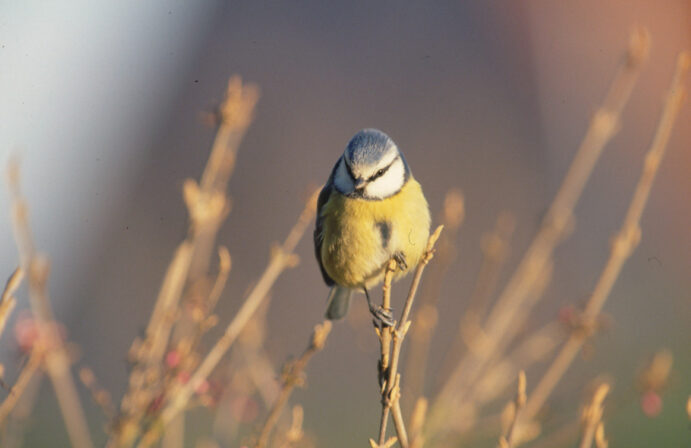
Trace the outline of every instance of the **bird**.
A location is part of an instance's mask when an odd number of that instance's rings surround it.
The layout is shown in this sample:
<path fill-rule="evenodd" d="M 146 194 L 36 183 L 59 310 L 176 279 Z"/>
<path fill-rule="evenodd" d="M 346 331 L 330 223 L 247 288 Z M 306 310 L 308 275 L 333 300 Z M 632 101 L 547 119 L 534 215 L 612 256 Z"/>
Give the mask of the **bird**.
<path fill-rule="evenodd" d="M 414 177 L 401 151 L 389 136 L 377 129 L 363 129 L 354 135 L 335 164 L 328 179 L 318 197 L 314 238 L 315 253 L 324 282 L 330 287 L 326 316 L 330 320 L 341 319 L 347 314 L 352 293 L 357 290 L 365 293 L 370 312 L 376 320 L 390 327 L 394 323 L 392 311 L 373 304 L 368 290 L 382 282 L 387 266 L 392 258 L 398 264 L 393 280 L 398 280 L 410 272 L 419 262 L 424 253 L 429 236 L 431 219 L 428 204 L 420 184 Z"/>

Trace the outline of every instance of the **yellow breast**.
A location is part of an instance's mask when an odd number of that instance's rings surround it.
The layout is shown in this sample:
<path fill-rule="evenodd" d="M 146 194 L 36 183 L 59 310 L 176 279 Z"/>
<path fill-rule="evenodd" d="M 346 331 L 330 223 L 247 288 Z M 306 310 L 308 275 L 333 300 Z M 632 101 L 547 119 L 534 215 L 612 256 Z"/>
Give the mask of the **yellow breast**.
<path fill-rule="evenodd" d="M 417 265 L 426 245 L 429 236 L 430 218 L 428 206 L 419 183 L 411 177 L 401 190 L 393 196 L 382 200 L 367 200 L 347 197 L 334 191 L 321 211 L 323 222 L 323 242 L 321 250 L 322 263 L 329 276 L 339 285 L 353 288 L 373 286 L 382 280 L 385 265 L 394 253 L 401 252 L 405 257 L 408 267 L 408 271 Z"/>

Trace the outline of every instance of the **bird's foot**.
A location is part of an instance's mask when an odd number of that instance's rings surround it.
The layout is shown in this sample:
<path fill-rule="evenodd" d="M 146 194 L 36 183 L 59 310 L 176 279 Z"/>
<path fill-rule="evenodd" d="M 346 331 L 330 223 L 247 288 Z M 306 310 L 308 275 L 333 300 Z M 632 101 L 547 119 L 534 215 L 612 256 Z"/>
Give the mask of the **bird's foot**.
<path fill-rule="evenodd" d="M 380 306 L 370 307 L 370 312 L 377 322 L 381 322 L 384 327 L 393 327 L 395 322 L 393 314 L 390 309 L 386 309 Z"/>
<path fill-rule="evenodd" d="M 405 255 L 401 252 L 400 251 L 393 254 L 393 258 L 396 262 L 400 270 L 403 271 L 407 270 L 408 266 Z"/>

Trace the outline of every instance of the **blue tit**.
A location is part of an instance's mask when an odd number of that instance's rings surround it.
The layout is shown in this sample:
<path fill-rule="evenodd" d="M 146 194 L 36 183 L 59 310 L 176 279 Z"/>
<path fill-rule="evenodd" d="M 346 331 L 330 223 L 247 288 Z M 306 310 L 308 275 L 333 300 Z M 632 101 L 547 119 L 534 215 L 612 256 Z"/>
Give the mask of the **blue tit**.
<path fill-rule="evenodd" d="M 416 267 L 424 252 L 430 231 L 430 217 L 429 208 L 420 185 L 413 177 L 403 155 L 390 137 L 377 129 L 366 129 L 357 133 L 349 142 L 343 154 L 336 163 L 318 199 L 316 225 L 314 236 L 315 253 L 325 282 L 331 287 L 326 315 L 328 319 L 340 319 L 347 313 L 352 292 L 357 289 L 365 293 L 371 313 L 382 322 L 389 325 L 393 322 L 391 312 L 374 306 L 369 296 L 368 288 L 375 286 L 383 280 L 386 267 L 393 257 L 399 264 L 394 279 L 400 278 Z"/>

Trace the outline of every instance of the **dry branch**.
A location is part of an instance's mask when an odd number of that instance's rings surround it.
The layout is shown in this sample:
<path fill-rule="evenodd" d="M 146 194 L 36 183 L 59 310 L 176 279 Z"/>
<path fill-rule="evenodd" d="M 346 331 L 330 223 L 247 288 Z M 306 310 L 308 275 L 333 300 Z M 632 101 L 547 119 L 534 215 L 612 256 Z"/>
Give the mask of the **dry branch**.
<path fill-rule="evenodd" d="M 418 308 L 413 319 L 416 325 L 411 328 L 409 353 L 404 371 L 406 380 L 403 389 L 403 394 L 416 400 L 424 394 L 428 364 L 428 356 L 433 335 L 438 319 L 437 303 L 439 299 L 442 285 L 451 265 L 456 258 L 457 251 L 456 246 L 457 233 L 465 218 L 465 199 L 459 190 L 452 189 L 446 194 L 440 220 L 445 229 L 439 240 L 437 246 L 434 265 L 428 269 L 425 282 L 421 289 Z"/>
<path fill-rule="evenodd" d="M 193 352 L 201 336 L 208 328 L 212 311 L 225 285 L 230 267 L 230 256 L 226 248 L 219 248 L 219 271 L 215 282 L 210 282 L 208 272 L 218 230 L 230 209 L 230 201 L 225 192 L 226 186 L 232 172 L 239 145 L 251 122 L 259 95 L 258 88 L 252 84 L 243 84 L 239 77 L 232 77 L 229 81 L 218 115 L 218 127 L 209 158 L 199 184 L 189 178 L 184 182 L 183 196 L 190 217 L 187 237 L 177 248 L 165 275 L 143 341 L 136 340 L 130 352 L 134 365 L 130 376 L 129 387 L 121 402 L 120 413 L 116 420 L 113 443 L 128 445 L 134 442 L 140 433 L 153 403 L 165 400 L 173 383 L 163 364 L 164 356 L 174 347 L 177 357 L 194 366 L 197 362 Z M 191 312 L 184 312 L 180 305 L 183 300 L 193 305 Z M 155 439 L 150 430 L 147 444 Z"/>
<path fill-rule="evenodd" d="M 382 410 L 380 423 L 379 446 L 384 445 L 389 411 L 393 414 L 395 427 L 401 447 L 407 448 L 408 444 L 407 435 L 400 408 L 400 376 L 398 369 L 402 344 L 412 322 L 409 319 L 413 303 L 425 268 L 434 256 L 434 247 L 444 227 L 439 225 L 429 238 L 424 254 L 416 269 L 401 316 L 395 327 L 387 327 L 382 325 L 377 331 L 382 347 L 382 357 L 380 361 L 380 381 L 382 400 Z M 391 268 L 394 264 L 390 262 L 387 268 L 385 282 L 386 286 L 383 293 L 384 299 L 383 307 L 390 301 Z M 390 334 L 392 346 L 390 352 L 390 359 L 386 348 L 390 344 L 384 341 L 384 334 Z M 382 381 L 382 373 L 384 373 L 384 381 Z"/>
<path fill-rule="evenodd" d="M 481 248 L 483 256 L 480 270 L 477 277 L 465 311 L 459 322 L 455 338 L 441 368 L 437 379 L 438 383 L 443 384 L 454 366 L 458 361 L 468 344 L 478 337 L 478 333 L 482 330 L 480 326 L 488 305 L 497 285 L 501 271 L 508 257 L 511 239 L 515 226 L 515 217 L 507 212 L 501 212 L 497 218 L 493 230 L 482 235 Z"/>
<path fill-rule="evenodd" d="M 296 361 L 290 363 L 284 368 L 284 372 L 282 376 L 282 387 L 277 399 L 268 415 L 266 420 L 259 434 L 255 448 L 263 448 L 267 446 L 270 434 L 278 419 L 293 390 L 296 385 L 301 385 L 304 381 L 303 377 L 305 369 L 309 361 L 314 354 L 323 349 L 332 326 L 331 321 L 325 320 L 322 324 L 316 325 L 308 347 Z"/>
<path fill-rule="evenodd" d="M 296 223 L 281 246 L 273 249 L 270 261 L 262 276 L 249 294 L 233 319 L 227 327 L 225 333 L 215 344 L 206 356 L 190 379 L 177 391 L 161 414 L 161 420 L 164 425 L 168 424 L 178 412 L 184 409 L 196 389 L 206 380 L 236 339 L 239 334 L 265 298 L 280 274 L 287 268 L 294 266 L 298 261 L 297 257 L 293 252 L 308 225 L 312 222 L 315 208 L 316 196 L 316 191 L 311 196 Z"/>
<path fill-rule="evenodd" d="M 0 336 L 2 335 L 8 319 L 13 310 L 16 305 L 16 301 L 14 294 L 23 279 L 24 275 L 22 270 L 19 266 L 11 275 L 8 279 L 5 287 L 0 298 Z"/>
<path fill-rule="evenodd" d="M 649 150 L 645 158 L 645 163 L 621 228 L 615 237 L 611 246 L 609 257 L 587 303 L 582 316 L 582 327 L 573 332 L 536 387 L 526 407 L 524 415 L 526 421 L 532 419 L 542 407 L 559 380 L 568 368 L 585 341 L 592 333 L 598 316 L 624 264 L 640 241 L 640 220 L 656 174 L 665 151 L 674 122 L 682 103 L 685 93 L 682 82 L 689 65 L 689 55 L 683 54 L 679 56 L 675 73 L 662 115 Z"/>
<path fill-rule="evenodd" d="M 510 448 L 514 446 L 516 423 L 518 420 L 519 415 L 526 403 L 526 377 L 524 371 L 520 371 L 518 378 L 517 392 L 514 400 L 509 403 L 505 409 L 503 417 L 505 429 L 499 440 L 498 448 Z"/>
<path fill-rule="evenodd" d="M 426 399 L 421 397 L 417 400 L 410 419 L 410 448 L 422 448 L 424 444 L 424 440 L 423 429 L 427 411 L 428 403 Z"/>
<path fill-rule="evenodd" d="M 603 408 L 602 404 L 610 389 L 609 384 L 603 383 L 596 390 L 590 403 L 585 408 L 582 415 L 583 425 L 583 432 L 579 448 L 590 448 L 597 432 L 600 432 L 599 440 L 602 445 L 604 439 L 604 430 L 599 428 L 603 428 L 602 424 Z"/>
<path fill-rule="evenodd" d="M 649 36 L 647 31 L 639 29 L 632 34 L 627 54 L 620 66 L 601 107 L 595 114 L 587 132 L 536 236 L 492 309 L 482 330 L 482 335 L 454 370 L 449 379 L 439 393 L 430 413 L 430 430 L 437 433 L 449 427 L 447 416 L 454 414 L 454 410 L 466 403 L 471 388 L 484 372 L 488 364 L 502 352 L 522 325 L 540 295 L 534 293 L 535 285 L 545 274 L 545 269 L 549 266 L 555 248 L 573 229 L 573 210 L 604 147 L 619 128 L 622 110 L 628 101 L 642 64 L 646 60 L 649 48 Z"/>
<path fill-rule="evenodd" d="M 15 239 L 19 253 L 21 269 L 27 273 L 30 303 L 37 327 L 39 338 L 33 350 L 38 350 L 41 362 L 51 379 L 72 445 L 76 447 L 91 447 L 92 443 L 84 414 L 70 369 L 71 361 L 54 318 L 47 290 L 47 283 L 49 272 L 49 265 L 47 260 L 36 252 L 29 224 L 27 205 L 20 191 L 19 176 L 19 169 L 16 162 L 11 162 L 8 171 L 8 181 L 12 205 L 12 217 Z"/>
<path fill-rule="evenodd" d="M 0 405 L 0 425 L 4 422 L 16 405 L 18 401 L 23 395 L 27 387 L 37 372 L 41 364 L 41 355 L 37 350 L 33 350 L 27 362 L 22 369 L 9 394 Z"/>

